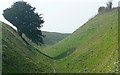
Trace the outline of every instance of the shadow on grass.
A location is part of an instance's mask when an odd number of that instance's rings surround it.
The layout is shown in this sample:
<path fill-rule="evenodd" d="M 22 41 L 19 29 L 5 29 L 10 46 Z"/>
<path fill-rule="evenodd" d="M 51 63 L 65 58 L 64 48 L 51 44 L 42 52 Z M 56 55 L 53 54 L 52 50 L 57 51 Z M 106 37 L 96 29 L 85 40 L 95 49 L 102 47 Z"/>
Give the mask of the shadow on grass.
<path fill-rule="evenodd" d="M 58 60 L 66 57 L 73 53 L 76 49 L 77 48 L 72 48 L 66 51 L 59 55 L 55 57 L 53 57 L 49 56 L 44 53 L 43 53 L 39 50 L 35 48 L 34 48 L 36 51 L 47 57 L 51 59 Z"/>
<path fill-rule="evenodd" d="M 56 60 L 64 58 L 68 56 L 73 53 L 76 49 L 77 48 L 72 48 L 68 50 L 59 55 L 55 57 L 52 58 Z"/>

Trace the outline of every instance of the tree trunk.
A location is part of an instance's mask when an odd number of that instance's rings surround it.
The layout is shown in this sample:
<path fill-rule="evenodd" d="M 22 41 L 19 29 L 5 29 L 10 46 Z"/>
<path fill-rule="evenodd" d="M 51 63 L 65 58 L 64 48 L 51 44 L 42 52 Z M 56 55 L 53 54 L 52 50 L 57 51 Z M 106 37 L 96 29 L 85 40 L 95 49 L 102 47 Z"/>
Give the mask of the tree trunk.
<path fill-rule="evenodd" d="M 22 32 L 19 30 L 18 29 L 18 34 L 24 42 L 28 45 L 30 44 L 22 37 Z"/>
<path fill-rule="evenodd" d="M 19 29 L 18 31 L 18 35 L 22 38 L 22 33 Z"/>

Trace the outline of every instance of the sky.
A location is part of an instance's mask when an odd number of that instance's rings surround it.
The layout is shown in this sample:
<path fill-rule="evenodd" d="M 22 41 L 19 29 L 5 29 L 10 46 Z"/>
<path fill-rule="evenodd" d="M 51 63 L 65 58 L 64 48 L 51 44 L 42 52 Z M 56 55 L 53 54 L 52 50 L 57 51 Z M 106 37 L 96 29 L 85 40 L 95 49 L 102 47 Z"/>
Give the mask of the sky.
<path fill-rule="evenodd" d="M 73 32 L 81 26 L 91 18 L 95 16 L 98 12 L 98 8 L 101 6 L 106 6 L 106 2 L 109 0 L 22 0 L 25 1 L 31 5 L 31 6 L 36 7 L 36 11 L 34 11 L 40 13 L 38 14 L 43 14 L 42 17 L 43 17 L 45 22 L 44 23 L 42 28 L 40 29 L 43 31 L 55 32 L 66 33 L 71 33 Z M 15 2 L 21 0 L 1 0 L 0 5 L 0 21 L 2 21 L 8 24 L 13 27 L 13 25 L 6 20 L 4 19 L 3 14 L 2 16 L 3 10 L 4 10 L 9 7 Z M 117 4 L 120 0 L 113 0 L 113 7 L 117 7 L 119 5 Z"/>

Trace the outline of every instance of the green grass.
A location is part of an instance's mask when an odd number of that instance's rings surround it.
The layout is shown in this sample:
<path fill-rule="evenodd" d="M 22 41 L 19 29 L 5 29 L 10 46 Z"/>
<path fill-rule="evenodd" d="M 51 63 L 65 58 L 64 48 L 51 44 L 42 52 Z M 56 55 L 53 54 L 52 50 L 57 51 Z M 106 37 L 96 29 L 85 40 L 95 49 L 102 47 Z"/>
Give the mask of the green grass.
<path fill-rule="evenodd" d="M 51 72 L 58 73 L 115 73 L 117 70 L 117 66 L 116 62 L 118 62 L 118 12 L 115 10 L 112 11 L 103 13 L 97 15 L 82 26 L 78 29 L 72 34 L 66 38 L 53 45 L 50 46 L 50 45 L 44 47 L 44 48 L 31 44 L 33 46 L 31 47 L 25 44 L 13 29 L 3 23 L 2 22 L 3 30 L 3 35 L 2 39 L 3 43 L 3 71 L 4 73 L 9 72 L 7 73 L 18 72 L 31 72 L 35 73 L 38 72 L 47 73 Z M 49 56 L 55 58 L 53 59 L 52 59 L 44 55 L 44 53 Z M 38 52 L 35 48 L 39 49 L 39 51 Z M 27 41 L 30 41 L 27 39 L 26 37 Z M 50 42 L 47 43 L 50 44 Z M 43 54 L 41 53 L 42 51 L 43 53 Z"/>
<path fill-rule="evenodd" d="M 54 61 L 56 62 L 55 65 L 56 72 L 65 73 L 90 73 L 111 73 L 115 72 L 117 68 L 116 67 L 117 65 L 113 64 L 118 61 L 118 52 L 117 54 L 118 48 L 118 13 L 115 9 L 114 11 L 102 13 L 103 14 L 98 14 L 98 15 L 91 19 L 81 27 L 77 30 L 71 35 L 53 46 L 48 47 L 42 50 L 45 53 L 50 56 L 56 57 L 60 56 L 61 59 Z M 67 51 L 68 53 L 70 49 L 75 49 L 75 51 L 70 55 L 69 56 L 65 55 L 63 55 L 67 57 L 62 58 L 61 54 L 63 54 Z"/>
<path fill-rule="evenodd" d="M 34 49 L 35 48 L 30 47 L 24 43 L 24 42 L 17 34 L 14 30 L 4 23 L 2 23 L 2 35 L 3 33 L 2 39 L 3 55 L 3 73 L 36 73 L 40 72 L 42 73 L 51 72 L 53 71 L 51 67 L 51 61 L 52 63 L 51 59 L 50 59 L 47 57 L 43 55 Z M 47 63 L 44 63 L 45 62 Z"/>

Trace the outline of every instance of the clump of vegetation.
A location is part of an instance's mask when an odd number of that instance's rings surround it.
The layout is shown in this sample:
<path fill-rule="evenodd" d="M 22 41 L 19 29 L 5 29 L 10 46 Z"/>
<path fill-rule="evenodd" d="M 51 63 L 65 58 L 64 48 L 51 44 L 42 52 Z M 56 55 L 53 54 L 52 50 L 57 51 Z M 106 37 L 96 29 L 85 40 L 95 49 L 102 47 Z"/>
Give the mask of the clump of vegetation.
<path fill-rule="evenodd" d="M 105 11 L 105 7 L 103 6 L 101 6 L 98 10 L 99 13 L 103 11 Z"/>
<path fill-rule="evenodd" d="M 106 3 L 106 7 L 103 6 L 99 7 L 98 11 L 99 13 L 104 12 L 110 11 L 112 8 L 112 0 L 110 0 Z"/>
<path fill-rule="evenodd" d="M 3 15 L 5 18 L 7 20 L 14 25 L 17 29 L 18 33 L 20 36 L 21 38 L 23 33 L 31 40 L 35 43 L 37 44 L 41 44 L 39 45 L 43 44 L 43 39 L 44 35 L 42 35 L 42 33 L 40 29 L 41 28 L 43 23 L 44 23 L 44 21 L 41 16 L 41 13 L 40 15 L 37 13 L 35 13 L 35 9 L 37 8 L 31 6 L 31 5 L 26 2 L 22 1 L 17 1 L 19 2 L 15 2 L 11 7 L 4 10 Z"/>

